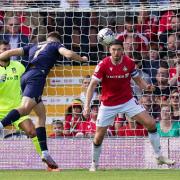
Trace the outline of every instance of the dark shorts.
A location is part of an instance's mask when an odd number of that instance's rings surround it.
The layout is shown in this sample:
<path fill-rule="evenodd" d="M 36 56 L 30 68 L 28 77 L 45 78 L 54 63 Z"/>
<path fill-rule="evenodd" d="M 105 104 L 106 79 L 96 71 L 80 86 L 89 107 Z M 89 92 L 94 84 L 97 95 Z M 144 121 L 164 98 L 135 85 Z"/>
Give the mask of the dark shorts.
<path fill-rule="evenodd" d="M 22 95 L 25 96 L 29 97 L 33 99 L 38 103 L 41 101 L 41 97 L 43 93 L 43 91 L 45 84 L 46 80 L 46 76 L 41 70 L 37 69 L 33 68 L 35 69 L 31 69 L 24 73 L 21 79 L 21 81 Z"/>

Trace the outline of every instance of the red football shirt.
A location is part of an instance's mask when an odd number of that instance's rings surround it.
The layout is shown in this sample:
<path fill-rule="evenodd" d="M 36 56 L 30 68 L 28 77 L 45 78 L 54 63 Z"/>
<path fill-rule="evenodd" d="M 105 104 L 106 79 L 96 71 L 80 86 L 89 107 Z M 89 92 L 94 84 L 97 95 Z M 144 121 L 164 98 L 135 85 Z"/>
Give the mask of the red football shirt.
<path fill-rule="evenodd" d="M 106 106 L 114 106 L 119 105 L 125 103 L 130 100 L 133 96 L 132 94 L 132 90 L 130 80 L 131 82 L 131 77 L 135 77 L 139 75 L 139 74 L 135 68 L 135 64 L 134 61 L 127 56 L 123 56 L 122 58 L 122 62 L 116 65 L 112 64 L 111 57 L 107 57 L 102 60 L 96 67 L 94 72 L 93 77 L 94 78 L 102 82 L 102 94 L 101 99 L 102 103 Z"/>

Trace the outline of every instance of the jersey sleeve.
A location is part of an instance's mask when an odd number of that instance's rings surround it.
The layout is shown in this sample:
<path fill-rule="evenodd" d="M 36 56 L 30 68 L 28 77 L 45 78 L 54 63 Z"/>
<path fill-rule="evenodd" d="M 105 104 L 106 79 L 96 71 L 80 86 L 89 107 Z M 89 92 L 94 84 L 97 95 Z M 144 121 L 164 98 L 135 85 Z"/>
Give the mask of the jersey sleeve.
<path fill-rule="evenodd" d="M 31 45 L 27 45 L 27 46 L 22 47 L 24 54 L 24 56 L 29 56 L 29 51 L 31 47 Z"/>
<path fill-rule="evenodd" d="M 135 64 L 133 60 L 131 60 L 131 73 L 130 71 L 131 77 L 135 77 L 134 78 L 140 75 L 139 74 L 139 73 L 135 66 Z"/>
<path fill-rule="evenodd" d="M 104 75 L 104 65 L 102 60 L 96 67 L 93 75 L 92 78 L 97 80 L 100 81 L 101 81 Z"/>

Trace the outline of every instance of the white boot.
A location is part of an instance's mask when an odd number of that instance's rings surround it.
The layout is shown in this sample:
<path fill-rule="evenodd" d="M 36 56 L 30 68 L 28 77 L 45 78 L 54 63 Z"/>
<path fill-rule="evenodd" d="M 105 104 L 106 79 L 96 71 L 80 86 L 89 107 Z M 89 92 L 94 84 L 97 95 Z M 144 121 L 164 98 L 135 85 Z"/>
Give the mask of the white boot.
<path fill-rule="evenodd" d="M 169 165 L 174 165 L 175 164 L 175 160 L 168 159 L 167 157 L 163 156 L 158 156 L 160 157 L 156 158 L 157 164 L 160 165 L 166 164 Z"/>

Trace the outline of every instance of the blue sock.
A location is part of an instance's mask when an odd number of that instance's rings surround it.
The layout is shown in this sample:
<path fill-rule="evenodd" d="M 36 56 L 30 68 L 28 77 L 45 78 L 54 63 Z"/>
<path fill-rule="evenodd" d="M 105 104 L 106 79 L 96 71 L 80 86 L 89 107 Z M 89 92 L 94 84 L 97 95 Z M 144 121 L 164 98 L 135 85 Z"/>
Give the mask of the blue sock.
<path fill-rule="evenodd" d="M 14 109 L 10 111 L 5 118 L 3 118 L 1 122 L 3 126 L 4 127 L 5 127 L 12 124 L 13 122 L 17 121 L 20 117 L 20 113 L 15 109 Z"/>
<path fill-rule="evenodd" d="M 45 151 L 48 150 L 47 145 L 47 140 L 46 131 L 45 127 L 38 127 L 37 129 L 36 127 L 36 132 L 39 143 L 41 150 L 41 151 Z"/>

